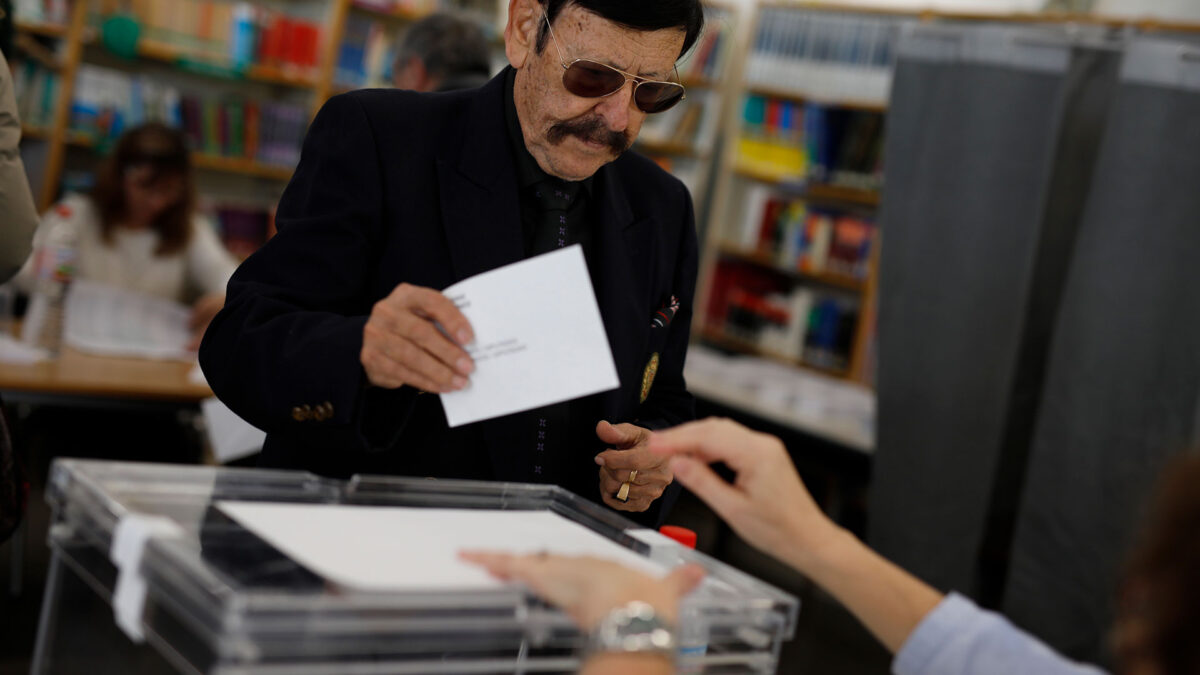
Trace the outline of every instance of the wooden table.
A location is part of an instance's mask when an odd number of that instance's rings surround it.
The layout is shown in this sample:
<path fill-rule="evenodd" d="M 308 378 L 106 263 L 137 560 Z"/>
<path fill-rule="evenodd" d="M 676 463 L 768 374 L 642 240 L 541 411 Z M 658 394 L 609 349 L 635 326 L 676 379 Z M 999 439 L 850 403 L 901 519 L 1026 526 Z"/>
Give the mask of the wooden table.
<path fill-rule="evenodd" d="M 192 362 L 107 357 L 87 354 L 65 347 L 57 358 L 30 365 L 0 363 L 0 390 L 6 399 L 17 401 L 40 402 L 51 400 L 63 400 L 142 404 L 193 405 L 213 395 L 206 383 L 190 381 L 189 374 L 196 365 Z"/>

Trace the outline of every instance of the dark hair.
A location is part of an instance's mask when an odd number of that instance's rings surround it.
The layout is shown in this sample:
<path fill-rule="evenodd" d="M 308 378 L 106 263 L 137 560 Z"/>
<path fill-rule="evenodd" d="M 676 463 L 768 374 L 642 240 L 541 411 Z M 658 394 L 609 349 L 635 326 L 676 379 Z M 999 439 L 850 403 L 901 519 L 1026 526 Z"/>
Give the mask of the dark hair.
<path fill-rule="evenodd" d="M 1159 673 L 1200 673 L 1200 646 L 1196 632 L 1200 622 L 1200 489 L 1200 456 L 1193 453 L 1175 458 L 1163 471 L 1138 545 L 1128 563 L 1120 593 L 1114 635 L 1114 651 L 1122 672 L 1147 672 L 1147 666 Z"/>
<path fill-rule="evenodd" d="M 699 37 L 704 25 L 704 13 L 700 0 L 538 0 L 543 6 L 549 20 L 552 24 L 560 12 L 570 5 L 575 5 L 626 28 L 643 31 L 652 31 L 670 28 L 682 28 L 685 33 L 685 38 L 679 57 L 687 53 Z M 539 22 L 536 50 L 540 55 L 549 36 L 545 22 Z"/>
<path fill-rule="evenodd" d="M 184 250 L 190 238 L 195 197 L 195 190 L 187 140 L 182 132 L 157 122 L 151 122 L 130 129 L 122 134 L 98 171 L 91 195 L 99 213 L 102 239 L 111 244 L 113 232 L 121 219 L 127 216 L 126 196 L 124 179 L 128 170 L 146 165 L 152 168 L 152 182 L 178 177 L 183 183 L 183 194 L 178 202 L 163 211 L 152 225 L 161 237 L 155 255 L 168 255 Z"/>
<path fill-rule="evenodd" d="M 411 25 L 405 33 L 396 55 L 394 65 L 396 70 L 413 57 L 420 59 L 429 75 L 440 82 L 470 76 L 487 77 L 491 72 L 488 44 L 482 30 L 476 22 L 466 17 L 447 12 L 440 12 L 424 18 Z"/>

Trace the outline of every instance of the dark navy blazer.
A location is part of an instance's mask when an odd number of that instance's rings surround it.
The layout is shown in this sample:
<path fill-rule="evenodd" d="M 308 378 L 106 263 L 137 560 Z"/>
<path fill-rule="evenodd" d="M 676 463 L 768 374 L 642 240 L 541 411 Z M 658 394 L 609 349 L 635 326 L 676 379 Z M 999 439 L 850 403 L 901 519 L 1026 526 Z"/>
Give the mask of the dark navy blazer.
<path fill-rule="evenodd" d="M 209 327 L 200 350 L 200 363 L 215 393 L 239 415 L 268 433 L 261 460 L 264 466 L 304 469 L 334 477 L 373 473 L 527 481 L 530 444 L 520 442 L 520 415 L 448 429 L 439 398 L 409 389 L 385 390 L 369 386 L 359 359 L 365 323 L 373 305 L 403 282 L 440 290 L 464 278 L 522 259 L 525 255 L 514 160 L 504 124 L 503 73 L 480 89 L 434 94 L 368 89 L 335 96 L 322 107 L 307 134 L 298 166 L 276 211 L 278 234 L 242 264 L 229 283 L 225 307 Z M 593 200 L 596 250 L 592 278 L 622 386 L 598 397 L 603 419 L 661 429 L 694 418 L 694 407 L 682 377 L 697 270 L 697 246 L 691 198 L 682 183 L 646 159 L 630 151 L 598 171 Z M 549 479 L 591 500 L 598 500 L 597 469 L 592 456 L 605 448 L 592 434 L 574 440 Z M 639 403 L 647 362 L 659 353 L 658 370 L 645 401 Z M 675 297 L 681 306 L 667 326 L 653 320 Z M 662 517 L 660 507 L 648 519 Z"/>

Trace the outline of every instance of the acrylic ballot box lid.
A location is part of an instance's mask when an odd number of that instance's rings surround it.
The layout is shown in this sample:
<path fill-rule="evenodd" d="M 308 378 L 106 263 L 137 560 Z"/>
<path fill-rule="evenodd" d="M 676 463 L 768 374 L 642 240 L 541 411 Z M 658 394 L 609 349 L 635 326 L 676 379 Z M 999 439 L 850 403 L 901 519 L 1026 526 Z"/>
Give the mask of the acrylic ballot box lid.
<path fill-rule="evenodd" d="M 563 614 L 516 586 L 452 590 L 366 591 L 335 583 L 301 565 L 225 514 L 217 503 L 250 502 L 553 512 L 639 555 L 668 567 L 691 561 L 707 569 L 707 580 L 683 602 L 680 621 L 680 672 L 775 672 L 781 642 L 792 637 L 799 602 L 792 596 L 555 486 L 364 476 L 340 482 L 301 472 L 71 460 L 55 461 L 46 495 L 55 512 L 51 530 L 52 566 L 62 565 L 64 575 L 77 575 L 113 605 L 129 605 L 129 584 L 145 582 L 132 616 L 147 642 L 177 671 L 203 673 L 442 673 L 571 672 L 577 669 L 586 639 Z M 114 537 L 125 523 L 148 518 L 171 526 L 143 533 L 136 565 L 114 566 Z M 53 651 L 54 622 L 70 616 L 71 602 L 43 614 L 38 651 Z"/>

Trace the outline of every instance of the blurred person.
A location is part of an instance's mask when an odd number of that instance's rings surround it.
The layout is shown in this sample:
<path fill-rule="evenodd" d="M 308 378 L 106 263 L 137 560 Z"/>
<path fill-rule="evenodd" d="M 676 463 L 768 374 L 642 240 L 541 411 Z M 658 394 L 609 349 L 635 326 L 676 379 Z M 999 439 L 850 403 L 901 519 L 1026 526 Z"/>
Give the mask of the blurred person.
<path fill-rule="evenodd" d="M 392 77 L 396 88 L 422 92 L 479 88 L 489 80 L 491 72 L 488 43 L 479 25 L 469 18 L 452 13 L 443 12 L 431 15 L 412 24 L 404 34 L 393 64 Z"/>
<path fill-rule="evenodd" d="M 0 53 L 0 213 L 3 217 L 0 227 L 0 283 L 5 282 L 15 274 L 29 255 L 32 245 L 32 237 L 38 221 L 38 216 L 20 154 L 21 125 L 17 113 L 17 107 L 10 70 L 4 55 Z"/>
<path fill-rule="evenodd" d="M 32 246 L 32 239 L 38 220 L 36 209 L 20 155 L 19 147 L 21 131 L 11 74 L 4 54 L 0 50 L 0 284 L 7 282 L 17 271 L 28 256 Z M 20 524 L 26 501 L 26 492 L 24 475 L 15 455 L 2 400 L 0 400 L 0 542 L 6 541 Z M 0 35 L 7 44 L 11 29 L 11 4 L 0 1 Z M 8 313 L 9 307 L 0 307 L 0 312 Z"/>
<path fill-rule="evenodd" d="M 895 657 L 891 669 L 899 675 L 1040 673 L 1050 675 L 1100 675 L 1099 668 L 1069 661 L 993 612 L 983 610 L 958 593 L 942 594 L 879 555 L 826 517 L 806 490 L 781 441 L 727 420 L 709 419 L 653 434 L 650 451 L 668 457 L 676 479 L 702 499 L 745 540 L 810 578 L 846 606 Z M 1119 672 L 1128 675 L 1174 675 L 1200 672 L 1200 495 L 1200 456 L 1184 456 L 1166 468 L 1139 545 L 1130 561 L 1120 590 L 1117 619 L 1111 637 Z M 695 584 L 696 572 L 676 570 L 664 585 L 643 574 L 607 562 L 560 556 L 467 552 L 461 557 L 482 566 L 499 578 L 523 582 L 545 599 L 564 608 L 583 629 L 591 630 L 632 601 L 649 603 L 669 627 L 676 619 L 678 602 Z M 625 667 L 634 662 L 646 675 L 673 672 L 669 654 L 622 654 L 622 666 L 607 667 L 607 654 L 593 656 L 584 670 L 592 674 L 633 672 Z M 718 476 L 707 464 L 722 461 L 736 474 L 732 485 Z"/>
<path fill-rule="evenodd" d="M 225 285 L 238 265 L 209 224 L 195 213 L 195 188 L 188 146 L 183 133 L 155 121 L 123 132 L 99 170 L 91 195 L 68 194 L 45 215 L 35 237 L 35 247 L 52 229 L 65 225 L 71 229 L 77 250 L 77 277 L 192 305 L 191 327 L 195 333 L 190 348 L 196 348 L 209 322 L 223 305 Z M 32 286 L 34 260 L 30 259 L 20 274 L 21 284 L 28 289 Z"/>

